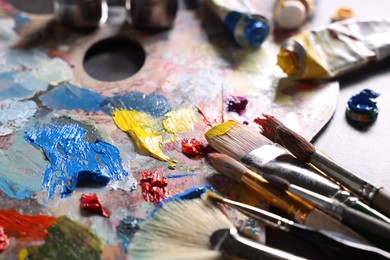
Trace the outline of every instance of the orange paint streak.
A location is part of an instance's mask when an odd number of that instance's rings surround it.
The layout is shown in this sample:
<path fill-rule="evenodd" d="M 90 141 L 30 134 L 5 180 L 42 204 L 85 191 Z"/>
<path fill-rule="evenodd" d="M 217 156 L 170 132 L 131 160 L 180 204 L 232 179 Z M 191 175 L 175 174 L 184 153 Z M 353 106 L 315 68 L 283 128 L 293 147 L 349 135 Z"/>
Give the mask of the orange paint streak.
<path fill-rule="evenodd" d="M 47 233 L 47 229 L 49 228 L 56 222 L 57 218 L 49 216 L 43 215 L 37 215 L 33 216 L 25 215 L 21 214 L 11 208 L 10 210 L 0 210 L 0 226 L 3 226 L 5 233 L 10 237 L 14 237 L 18 238 L 22 240 L 32 241 L 39 240 L 43 240 Z"/>

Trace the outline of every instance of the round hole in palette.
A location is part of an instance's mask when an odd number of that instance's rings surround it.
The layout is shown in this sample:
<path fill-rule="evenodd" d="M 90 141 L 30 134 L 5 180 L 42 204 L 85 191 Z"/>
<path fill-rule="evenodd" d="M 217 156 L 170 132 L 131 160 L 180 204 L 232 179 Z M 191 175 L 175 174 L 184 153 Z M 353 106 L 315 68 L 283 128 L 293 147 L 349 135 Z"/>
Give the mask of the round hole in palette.
<path fill-rule="evenodd" d="M 85 71 L 92 77 L 99 80 L 109 82 L 117 81 L 125 79 L 133 75 L 139 71 L 145 62 L 146 55 L 144 50 L 140 44 L 125 37 L 114 37 L 102 40 L 101 40 L 90 47 L 85 54 L 83 64 Z"/>

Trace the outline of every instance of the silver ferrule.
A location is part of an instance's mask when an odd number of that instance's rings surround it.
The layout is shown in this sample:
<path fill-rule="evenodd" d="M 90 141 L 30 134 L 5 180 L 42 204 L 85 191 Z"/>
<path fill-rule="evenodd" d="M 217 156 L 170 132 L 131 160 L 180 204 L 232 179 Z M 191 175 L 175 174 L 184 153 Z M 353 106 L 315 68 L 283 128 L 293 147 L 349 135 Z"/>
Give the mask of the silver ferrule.
<path fill-rule="evenodd" d="M 340 217 L 343 211 L 343 207 L 339 202 L 327 197 L 321 195 L 312 191 L 303 188 L 296 185 L 290 185 L 288 191 L 306 200 L 315 206 L 329 213 L 334 216 L 339 217 Z"/>
<path fill-rule="evenodd" d="M 242 213 L 249 217 L 251 217 L 271 227 L 282 230 L 287 231 L 289 231 L 294 222 L 285 218 L 283 218 L 277 215 L 272 213 L 252 206 L 242 203 L 227 199 L 224 199 L 223 202 L 228 205 L 238 210 Z"/>
<path fill-rule="evenodd" d="M 379 188 L 367 182 L 351 172 L 336 163 L 331 159 L 322 153 L 317 151 L 313 153 L 310 159 L 310 163 L 321 171 L 328 176 L 338 182 L 343 186 L 357 195 L 361 197 L 365 200 L 371 202 L 374 196 Z"/>
<path fill-rule="evenodd" d="M 317 173 L 306 164 L 301 162 L 289 153 L 283 148 L 278 145 L 263 145 L 262 147 L 252 151 L 239 160 L 253 171 L 260 174 L 265 173 L 274 175 L 287 181 L 291 184 L 295 184 L 304 188 L 318 193 L 327 197 L 331 197 L 340 190 L 340 187 L 331 181 Z"/>

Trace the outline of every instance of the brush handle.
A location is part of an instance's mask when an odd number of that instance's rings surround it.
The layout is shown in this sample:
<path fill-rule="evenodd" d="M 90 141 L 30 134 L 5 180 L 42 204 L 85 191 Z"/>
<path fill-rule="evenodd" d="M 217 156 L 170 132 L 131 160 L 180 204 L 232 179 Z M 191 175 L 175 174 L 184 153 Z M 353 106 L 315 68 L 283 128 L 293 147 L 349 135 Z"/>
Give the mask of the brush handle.
<path fill-rule="evenodd" d="M 340 187 L 319 174 L 313 170 L 306 164 L 301 162 L 290 154 L 286 153 L 278 156 L 269 161 L 265 161 L 264 159 L 266 155 L 263 154 L 263 150 L 260 148 L 252 151 L 239 160 L 249 168 L 258 173 L 266 173 L 274 175 L 286 180 L 291 184 L 295 184 L 304 188 L 318 193 L 327 197 L 331 197 L 337 193 L 340 189 Z"/>
<path fill-rule="evenodd" d="M 340 233 L 353 238 L 363 241 L 367 241 L 364 237 L 349 227 L 343 224 L 339 221 L 327 214 L 326 214 L 318 209 L 314 209 L 310 214 L 308 214 L 304 223 L 305 225 L 309 227 L 332 231 L 335 232 Z"/>
<path fill-rule="evenodd" d="M 348 207 L 344 207 L 341 214 L 342 222 L 349 226 L 358 232 L 379 247 L 385 250 L 390 250 L 390 224 L 386 223 L 375 218 L 367 215 L 354 209 Z"/>
<path fill-rule="evenodd" d="M 233 229 L 223 229 L 215 231 L 210 238 L 210 241 L 214 250 L 220 251 L 225 255 L 237 257 L 240 259 L 256 260 L 260 259 L 264 259 L 293 260 L 304 260 L 304 258 L 299 257 L 284 251 L 261 244 L 254 241 L 246 238 L 239 235 L 236 229 L 232 228 Z"/>
<path fill-rule="evenodd" d="M 371 202 L 371 205 L 379 211 L 384 214 L 388 217 L 390 217 L 390 193 L 382 188 L 375 194 Z"/>
<path fill-rule="evenodd" d="M 315 167 L 322 173 L 334 180 L 338 182 L 349 190 L 365 200 L 371 202 L 374 195 L 378 192 L 378 188 L 340 165 L 323 153 L 319 151 L 315 151 L 310 157 L 309 163 Z"/>
<path fill-rule="evenodd" d="M 290 233 L 303 239 L 313 244 L 321 249 L 324 253 L 328 254 L 337 259 L 360 259 L 364 260 L 369 259 L 390 259 L 390 253 L 376 247 L 370 245 L 359 240 L 356 240 L 352 238 L 336 232 L 332 232 L 324 230 L 310 228 L 299 224 L 294 224 L 290 229 Z"/>
<path fill-rule="evenodd" d="M 358 200 L 351 204 L 345 204 L 348 206 L 354 209 L 359 211 L 376 218 L 389 224 L 390 224 L 390 219 L 386 216 L 380 212 L 374 209 L 362 202 Z"/>

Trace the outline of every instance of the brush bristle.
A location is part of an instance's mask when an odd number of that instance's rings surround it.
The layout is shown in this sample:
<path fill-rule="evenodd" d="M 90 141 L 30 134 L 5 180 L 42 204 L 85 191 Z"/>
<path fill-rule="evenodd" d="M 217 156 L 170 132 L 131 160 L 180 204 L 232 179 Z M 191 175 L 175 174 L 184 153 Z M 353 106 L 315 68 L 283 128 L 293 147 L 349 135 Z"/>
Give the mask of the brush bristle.
<path fill-rule="evenodd" d="M 201 197 L 202 199 L 206 201 L 219 202 L 223 203 L 224 199 L 225 198 L 220 195 L 216 193 L 211 191 L 207 191 L 207 192 L 202 194 Z"/>
<path fill-rule="evenodd" d="M 256 149 L 261 147 L 266 144 L 270 143 L 272 142 L 251 127 L 246 125 L 235 123 L 237 124 L 228 124 L 232 121 L 228 121 L 228 122 L 215 126 L 206 132 L 205 135 L 206 139 L 211 146 L 216 150 L 221 153 L 225 154 L 237 160 L 239 160 L 248 153 Z"/>
<path fill-rule="evenodd" d="M 231 157 L 227 155 L 219 153 L 211 153 L 207 156 L 210 158 L 211 163 L 216 170 L 220 173 L 225 175 L 230 178 L 238 182 L 241 182 L 242 175 L 246 173 L 248 169 L 242 164 Z"/>
<path fill-rule="evenodd" d="M 152 218 L 146 220 L 136 234 L 130 246 L 130 255 L 131 259 L 220 259 L 223 255 L 218 251 L 212 250 L 210 244 L 210 236 L 216 231 L 220 229 L 228 229 L 233 227 L 233 225 L 220 209 L 214 204 L 209 201 L 198 198 L 199 199 L 173 201 L 166 204 L 160 209 L 156 213 Z"/>
<path fill-rule="evenodd" d="M 291 152 L 292 154 L 302 161 L 306 162 L 310 162 L 310 157 L 317 149 L 308 141 L 303 137 L 286 126 L 280 121 L 273 116 L 263 114 L 263 118 L 257 118 L 253 121 L 263 127 L 263 134 L 272 141 L 281 145 Z"/>

